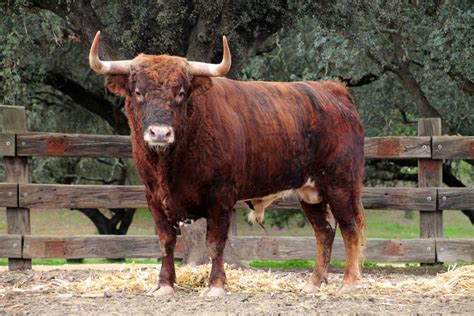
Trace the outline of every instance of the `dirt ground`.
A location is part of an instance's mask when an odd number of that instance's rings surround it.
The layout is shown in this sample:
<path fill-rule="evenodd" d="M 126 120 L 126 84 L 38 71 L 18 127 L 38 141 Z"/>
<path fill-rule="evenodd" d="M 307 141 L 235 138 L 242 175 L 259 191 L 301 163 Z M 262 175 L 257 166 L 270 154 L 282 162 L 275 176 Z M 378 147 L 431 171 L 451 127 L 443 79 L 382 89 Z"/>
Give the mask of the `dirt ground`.
<path fill-rule="evenodd" d="M 95 266 L 85 269 L 82 265 L 64 269 L 35 267 L 34 271 L 16 272 L 0 271 L 0 314 L 46 314 L 51 315 L 96 313 L 117 314 L 237 314 L 242 315 L 265 314 L 423 314 L 460 314 L 471 315 L 474 310 L 474 293 L 472 288 L 461 291 L 436 291 L 432 284 L 437 285 L 439 277 L 435 274 L 409 273 L 402 269 L 388 270 L 373 269 L 364 272 L 364 278 L 359 288 L 347 294 L 341 294 L 337 292 L 342 276 L 339 270 L 329 274 L 329 284 L 322 289 L 320 293 L 309 295 L 302 294 L 297 288 L 302 286 L 310 271 L 304 270 L 263 272 L 258 276 L 282 281 L 279 285 L 281 289 L 269 290 L 266 285 L 250 284 L 249 289 L 257 285 L 257 291 L 245 292 L 245 283 L 241 289 L 232 291 L 222 298 L 210 299 L 199 296 L 199 289 L 179 285 L 174 296 L 163 298 L 147 296 L 145 288 L 137 287 L 125 288 L 113 285 L 106 288 L 93 283 L 125 281 L 141 279 L 145 287 L 152 286 L 155 280 L 157 269 L 150 267 L 140 267 L 130 272 L 116 266 L 103 268 Z M 286 288 L 280 286 L 288 283 L 296 283 Z M 268 280 L 270 285 L 275 280 Z"/>

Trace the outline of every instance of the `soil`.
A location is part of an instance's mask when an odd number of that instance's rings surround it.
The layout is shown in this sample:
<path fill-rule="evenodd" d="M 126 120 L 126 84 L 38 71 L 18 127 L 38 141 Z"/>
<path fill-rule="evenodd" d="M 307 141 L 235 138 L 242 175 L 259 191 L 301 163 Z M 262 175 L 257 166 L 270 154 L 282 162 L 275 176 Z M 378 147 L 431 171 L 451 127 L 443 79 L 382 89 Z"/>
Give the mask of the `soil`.
<path fill-rule="evenodd" d="M 175 296 L 160 298 L 148 296 L 142 291 L 106 290 L 101 292 L 82 293 L 72 289 L 61 287 L 59 283 L 77 283 L 95 275 L 112 275 L 119 272 L 117 266 L 102 265 L 102 267 L 92 266 L 87 269 L 82 265 L 64 269 L 35 267 L 34 271 L 18 272 L 9 272 L 4 270 L 0 272 L 0 314 L 14 314 L 23 313 L 56 315 L 96 313 L 117 314 L 237 314 L 242 315 L 265 314 L 315 314 L 429 314 L 438 313 L 471 315 L 474 310 L 474 297 L 471 292 L 463 294 L 439 294 L 414 292 L 404 290 L 384 292 L 371 287 L 342 294 L 329 291 L 325 294 L 315 295 L 306 295 L 296 291 L 269 293 L 228 293 L 225 297 L 211 299 L 198 296 L 200 292 L 177 287 Z M 402 270 L 393 270 L 373 269 L 364 272 L 364 280 L 386 280 L 394 284 L 408 280 L 413 280 L 413 284 L 435 278 L 433 273 L 423 274 L 419 272 L 407 274 Z M 303 280 L 308 277 L 309 272 L 305 270 L 288 272 L 278 271 L 279 277 L 286 274 L 295 274 Z M 329 283 L 341 284 L 341 273 L 337 271 L 329 274 Z"/>

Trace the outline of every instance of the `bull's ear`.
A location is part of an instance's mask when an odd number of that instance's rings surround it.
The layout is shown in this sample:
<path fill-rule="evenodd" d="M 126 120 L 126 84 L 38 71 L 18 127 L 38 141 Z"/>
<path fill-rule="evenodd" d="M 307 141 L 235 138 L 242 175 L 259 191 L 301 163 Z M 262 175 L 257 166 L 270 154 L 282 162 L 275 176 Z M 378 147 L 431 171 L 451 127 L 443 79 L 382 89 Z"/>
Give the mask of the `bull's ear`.
<path fill-rule="evenodd" d="M 199 76 L 195 76 L 192 80 L 192 93 L 194 96 L 198 96 L 203 94 L 212 87 L 212 80 L 208 77 Z"/>
<path fill-rule="evenodd" d="M 105 84 L 108 90 L 113 93 L 119 96 L 126 97 L 130 95 L 128 84 L 128 75 L 107 75 L 105 78 Z"/>

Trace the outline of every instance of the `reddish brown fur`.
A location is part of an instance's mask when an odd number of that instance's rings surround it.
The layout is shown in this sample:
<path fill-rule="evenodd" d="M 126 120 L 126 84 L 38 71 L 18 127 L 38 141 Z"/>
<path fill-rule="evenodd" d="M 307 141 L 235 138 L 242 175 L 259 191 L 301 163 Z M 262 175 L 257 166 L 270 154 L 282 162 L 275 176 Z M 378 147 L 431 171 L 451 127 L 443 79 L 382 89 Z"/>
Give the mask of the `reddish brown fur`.
<path fill-rule="evenodd" d="M 221 78 L 192 77 L 187 72 L 186 60 L 178 57 L 140 55 L 133 61 L 132 72 L 129 78 L 119 75 L 106 77 L 109 90 L 126 98 L 126 112 L 130 123 L 133 154 L 139 174 L 145 185 L 149 205 L 157 226 L 164 256 L 159 284 L 173 285 L 175 281 L 173 259 L 173 251 L 176 239 L 175 225 L 179 220 L 206 217 L 208 224 L 207 243 L 212 262 L 210 285 L 220 287 L 225 283 L 222 256 L 229 225 L 230 213 L 236 201 L 259 197 L 284 190 L 299 188 L 311 177 L 324 200 L 319 206 L 302 203 L 303 211 L 314 228 L 318 243 L 317 263 L 311 281 L 317 287 L 325 278 L 335 229 L 328 227 L 326 219 L 328 204 L 341 228 L 346 247 L 347 265 L 344 281 L 353 284 L 359 275 L 359 258 L 363 241 L 363 214 L 360 200 L 364 160 L 363 153 L 364 138 L 361 123 L 352 99 L 342 83 L 336 81 L 283 83 L 261 82 L 242 82 Z M 164 120 L 176 130 L 176 141 L 160 154 L 150 149 L 143 139 L 144 127 L 148 120 Z M 147 105 L 140 105 L 133 93 L 137 89 L 148 93 Z M 173 103 L 182 86 L 186 92 L 186 100 L 178 104 Z"/>

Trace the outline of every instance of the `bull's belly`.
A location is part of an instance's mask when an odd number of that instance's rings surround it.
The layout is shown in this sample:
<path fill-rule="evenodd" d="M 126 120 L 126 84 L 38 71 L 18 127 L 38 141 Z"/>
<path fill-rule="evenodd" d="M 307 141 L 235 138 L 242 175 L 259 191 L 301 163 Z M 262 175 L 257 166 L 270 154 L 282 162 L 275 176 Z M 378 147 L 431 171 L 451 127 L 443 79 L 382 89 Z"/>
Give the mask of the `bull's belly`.
<path fill-rule="evenodd" d="M 274 193 L 261 197 L 256 197 L 248 199 L 242 200 L 243 201 L 252 204 L 250 205 L 251 211 L 248 216 L 249 221 L 256 223 L 262 223 L 263 221 L 265 209 L 275 200 L 281 198 L 285 198 L 289 196 L 294 193 L 300 200 L 305 202 L 309 204 L 317 204 L 321 203 L 322 199 L 318 189 L 316 188 L 315 183 L 310 177 L 304 185 L 296 189 L 286 190 Z"/>

